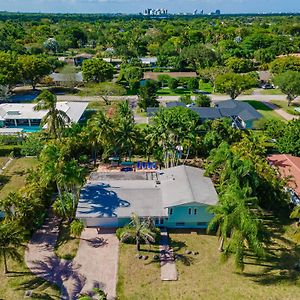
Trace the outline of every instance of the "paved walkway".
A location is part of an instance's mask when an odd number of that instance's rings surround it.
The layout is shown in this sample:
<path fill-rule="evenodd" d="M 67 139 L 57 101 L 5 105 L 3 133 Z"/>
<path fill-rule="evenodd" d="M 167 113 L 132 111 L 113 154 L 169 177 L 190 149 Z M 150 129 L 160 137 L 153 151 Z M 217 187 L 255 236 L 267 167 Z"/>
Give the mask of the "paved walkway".
<path fill-rule="evenodd" d="M 179 278 L 178 277 L 173 251 L 169 246 L 169 242 L 168 235 L 167 231 L 161 231 L 160 250 L 161 270 L 161 280 L 164 281 L 175 281 Z"/>
<path fill-rule="evenodd" d="M 9 158 L 8 160 L 0 170 L 0 174 L 2 174 L 7 167 L 12 163 L 13 159 L 14 158 Z"/>
<path fill-rule="evenodd" d="M 57 285 L 61 290 L 61 299 L 70 300 L 77 299 L 79 294 L 91 291 L 94 287 L 98 287 L 104 290 L 108 295 L 108 299 L 115 299 L 116 295 L 117 268 L 118 262 L 118 241 L 113 232 L 104 233 L 98 233 L 96 229 L 89 228 L 84 230 L 77 255 L 73 261 L 58 259 L 54 253 L 54 248 L 57 238 L 59 221 L 56 217 L 51 217 L 42 228 L 35 233 L 32 238 L 25 253 L 25 261 L 30 270 L 37 276 Z"/>
<path fill-rule="evenodd" d="M 294 119 L 298 119 L 299 117 L 300 116 L 293 115 L 288 113 L 282 109 L 280 108 L 276 105 L 272 103 L 267 101 L 263 101 L 264 104 L 273 110 L 282 117 L 286 120 L 289 121 Z"/>

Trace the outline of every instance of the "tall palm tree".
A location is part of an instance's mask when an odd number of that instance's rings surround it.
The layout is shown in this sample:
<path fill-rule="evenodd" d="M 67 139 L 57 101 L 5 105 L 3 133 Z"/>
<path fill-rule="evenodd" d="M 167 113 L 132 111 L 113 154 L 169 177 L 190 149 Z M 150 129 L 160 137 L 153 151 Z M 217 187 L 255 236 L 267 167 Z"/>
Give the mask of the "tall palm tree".
<path fill-rule="evenodd" d="M 42 110 L 46 110 L 48 111 L 46 115 L 44 117 L 42 121 L 42 125 L 48 124 L 47 125 L 47 129 L 50 134 L 54 137 L 57 138 L 62 130 L 70 120 L 69 116 L 63 111 L 58 109 L 57 106 L 57 98 L 54 94 L 47 90 L 44 90 L 37 98 L 37 105 L 33 108 L 38 111 Z"/>
<path fill-rule="evenodd" d="M 210 208 L 209 211 L 215 215 L 210 222 L 207 230 L 210 231 L 217 228 L 217 233 L 221 241 L 220 243 L 219 250 L 223 251 L 223 259 L 227 259 L 234 253 L 236 268 L 243 271 L 244 263 L 245 251 L 250 250 L 259 258 L 263 257 L 265 253 L 262 242 L 264 237 L 261 223 L 258 219 L 254 212 L 257 207 L 256 203 L 257 199 L 254 197 L 248 197 L 248 188 L 242 189 L 237 185 L 230 185 L 225 192 L 221 195 L 221 199 L 217 205 Z"/>
<path fill-rule="evenodd" d="M 149 219 L 141 221 L 137 214 L 132 213 L 131 220 L 129 226 L 125 227 L 120 237 L 121 241 L 123 242 L 129 239 L 134 239 L 136 244 L 137 250 L 138 251 L 140 250 L 140 246 L 141 242 L 144 242 L 148 244 L 153 243 L 155 242 L 156 234 L 153 230 L 152 222 Z"/>
<path fill-rule="evenodd" d="M 19 227 L 16 223 L 8 222 L 10 223 L 0 223 L 0 251 L 1 259 L 3 259 L 4 265 L 4 273 L 5 275 L 8 271 L 7 260 L 8 256 L 14 260 L 21 261 L 22 257 L 18 251 L 20 247 L 25 247 L 24 243 L 23 245 L 24 239 L 24 229 Z"/>

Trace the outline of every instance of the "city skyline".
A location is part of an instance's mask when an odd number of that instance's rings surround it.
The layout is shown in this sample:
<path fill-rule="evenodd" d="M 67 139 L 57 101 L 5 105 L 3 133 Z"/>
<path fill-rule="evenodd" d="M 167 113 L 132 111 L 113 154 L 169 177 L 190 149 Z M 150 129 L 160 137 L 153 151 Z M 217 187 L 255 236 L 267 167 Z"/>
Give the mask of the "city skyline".
<path fill-rule="evenodd" d="M 225 2 L 220 0 L 188 0 L 184 1 L 174 0 L 167 0 L 161 1 L 153 0 L 149 1 L 143 0 L 65 0 L 58 1 L 48 0 L 12 0 L 8 2 L 0 0 L 0 11 L 23 12 L 65 13 L 139 13 L 150 7 L 153 8 L 163 8 L 167 9 L 169 13 L 191 13 L 196 9 L 199 11 L 204 10 L 205 13 L 209 13 L 218 9 L 223 13 L 295 13 L 300 12 L 300 3 L 297 3 L 293 0 L 287 0 L 283 2 L 282 0 L 267 0 L 262 3 L 260 0 L 229 0 Z"/>

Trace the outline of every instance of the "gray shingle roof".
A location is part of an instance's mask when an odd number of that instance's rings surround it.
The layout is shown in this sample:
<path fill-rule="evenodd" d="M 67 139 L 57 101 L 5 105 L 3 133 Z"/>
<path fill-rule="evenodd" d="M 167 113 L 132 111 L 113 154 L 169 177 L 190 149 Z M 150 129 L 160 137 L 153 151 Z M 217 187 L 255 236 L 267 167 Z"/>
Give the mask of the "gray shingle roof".
<path fill-rule="evenodd" d="M 237 116 L 241 117 L 244 121 L 256 120 L 261 118 L 263 116 L 255 110 L 249 103 L 241 101 L 235 100 L 226 100 L 224 101 L 219 101 L 215 103 L 217 107 L 218 107 L 222 116 L 227 117 L 233 116 Z"/>
<path fill-rule="evenodd" d="M 162 186 L 162 196 L 163 206 L 166 207 L 181 205 L 187 203 L 194 202 L 202 204 L 211 205 L 215 205 L 218 201 L 218 196 L 212 182 L 210 178 L 204 176 L 204 170 L 197 168 L 183 165 L 171 168 L 165 169 L 160 177 Z"/>
<path fill-rule="evenodd" d="M 218 109 L 211 107 L 192 107 L 191 109 L 199 115 L 201 119 L 215 119 L 222 118 L 222 115 L 220 113 Z"/>

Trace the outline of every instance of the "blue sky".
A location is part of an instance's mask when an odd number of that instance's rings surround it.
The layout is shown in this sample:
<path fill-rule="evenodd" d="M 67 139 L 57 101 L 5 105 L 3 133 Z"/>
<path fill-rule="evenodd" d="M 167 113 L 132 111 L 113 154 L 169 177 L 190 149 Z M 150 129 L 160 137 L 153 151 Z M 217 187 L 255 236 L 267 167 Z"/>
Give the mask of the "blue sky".
<path fill-rule="evenodd" d="M 113 12 L 134 13 L 139 12 L 148 7 L 153 8 L 167 8 L 171 12 L 191 12 L 195 9 L 199 10 L 204 9 L 205 12 L 209 12 L 218 9 L 225 13 L 251 13 L 274 12 L 300 12 L 300 0 L 160 0 L 162 1 L 154 0 L 0 0 L 0 10 L 27 12 L 69 12 L 98 13 Z"/>

